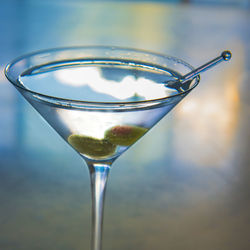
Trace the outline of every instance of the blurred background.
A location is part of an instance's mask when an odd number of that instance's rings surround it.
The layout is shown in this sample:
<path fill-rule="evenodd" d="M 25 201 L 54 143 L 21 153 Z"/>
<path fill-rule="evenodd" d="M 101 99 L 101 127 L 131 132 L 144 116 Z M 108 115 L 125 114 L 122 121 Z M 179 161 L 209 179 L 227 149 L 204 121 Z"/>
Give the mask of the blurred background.
<path fill-rule="evenodd" d="M 90 250 L 91 203 L 89 175 L 82 159 L 59 137 L 6 80 L 3 70 L 6 64 L 15 57 L 36 50 L 54 47 L 80 45 L 114 45 L 144 49 L 180 57 L 194 66 L 198 66 L 219 55 L 223 50 L 230 49 L 233 55 L 231 62 L 221 64 L 202 75 L 200 85 L 190 94 L 150 132 L 114 163 L 109 180 L 106 198 L 103 250 L 126 250 L 130 249 L 143 250 L 245 250 L 249 250 L 250 216 L 250 129 L 250 82 L 249 78 L 250 66 L 250 4 L 248 0 L 189 0 L 145 1 L 23 0 L 0 0 L 0 205 L 0 249 L 7 250 Z"/>

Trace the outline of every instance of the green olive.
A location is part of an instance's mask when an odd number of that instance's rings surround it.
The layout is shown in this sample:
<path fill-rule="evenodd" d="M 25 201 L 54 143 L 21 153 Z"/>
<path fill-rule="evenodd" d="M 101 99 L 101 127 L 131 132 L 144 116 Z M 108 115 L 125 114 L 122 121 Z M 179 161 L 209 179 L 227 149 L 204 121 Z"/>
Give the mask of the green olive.
<path fill-rule="evenodd" d="M 98 139 L 91 137 L 83 135 L 82 135 L 73 134 L 68 137 L 68 141 L 70 145 L 80 153 L 81 153 L 94 158 L 99 157 L 106 157 L 111 155 L 115 152 L 116 146 L 112 144 L 112 143 L 105 139 Z"/>

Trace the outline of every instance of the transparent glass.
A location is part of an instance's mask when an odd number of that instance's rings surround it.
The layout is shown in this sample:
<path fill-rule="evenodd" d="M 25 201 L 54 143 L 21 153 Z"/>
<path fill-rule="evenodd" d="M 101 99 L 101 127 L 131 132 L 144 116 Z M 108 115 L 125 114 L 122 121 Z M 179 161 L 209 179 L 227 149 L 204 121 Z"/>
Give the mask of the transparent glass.
<path fill-rule="evenodd" d="M 184 75 L 194 69 L 189 64 L 178 58 L 140 50 L 116 47 L 98 46 L 91 46 L 87 47 L 76 47 L 52 49 L 40 51 L 23 56 L 16 59 L 6 66 L 5 73 L 8 79 L 26 99 L 47 121 L 58 133 L 68 143 L 76 150 L 85 161 L 90 173 L 92 196 L 92 229 L 91 250 L 101 250 L 102 242 L 102 234 L 103 214 L 105 191 L 109 172 L 113 162 L 163 117 L 199 83 L 199 76 L 191 80 L 178 92 L 161 92 L 161 94 L 153 93 L 153 98 L 149 95 L 139 100 L 137 93 L 132 98 L 122 99 L 115 99 L 106 93 L 104 101 L 99 99 L 99 91 L 96 87 L 95 76 L 91 80 L 87 88 L 93 87 L 91 100 L 88 94 L 81 98 L 82 86 L 71 84 L 77 72 L 72 71 L 68 81 L 63 81 L 61 85 L 42 77 L 44 73 L 59 72 L 61 77 L 71 69 L 86 67 L 87 71 L 95 72 L 91 66 L 99 67 L 102 73 L 111 74 L 116 74 L 111 82 L 119 94 L 135 86 L 143 88 L 150 80 L 138 77 L 144 70 L 146 75 L 154 75 L 162 77 L 169 76 L 164 72 L 170 72 Z M 123 85 L 121 80 L 116 79 L 123 71 L 136 74 L 132 76 L 122 78 L 131 81 L 142 80 L 142 85 Z M 100 138 L 93 138 L 93 135 L 83 135 L 86 130 L 98 134 L 105 126 L 105 129 Z M 86 70 L 81 72 L 80 77 L 86 79 L 89 74 Z M 31 85 L 26 84 L 26 76 L 31 77 Z M 149 85 L 160 84 L 151 81 Z M 112 129 L 107 129 L 107 123 Z M 148 92 L 155 92 L 154 88 Z M 107 91 L 113 92 L 113 88 Z M 104 85 L 109 83 L 105 80 Z M 113 67 L 116 71 L 112 71 Z"/>

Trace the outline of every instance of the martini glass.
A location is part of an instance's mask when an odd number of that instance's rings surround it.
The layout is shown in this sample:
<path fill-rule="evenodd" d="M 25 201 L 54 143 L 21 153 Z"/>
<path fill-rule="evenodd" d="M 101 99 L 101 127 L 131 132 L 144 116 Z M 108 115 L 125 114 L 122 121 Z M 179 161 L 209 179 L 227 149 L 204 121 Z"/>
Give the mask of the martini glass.
<path fill-rule="evenodd" d="M 58 133 L 84 160 L 89 170 L 91 182 L 92 198 L 92 231 L 91 250 L 101 250 L 104 199 L 107 180 L 112 163 L 124 152 L 146 133 L 195 87 L 199 82 L 198 75 L 175 88 L 169 83 L 181 78 L 194 69 L 187 63 L 177 58 L 139 50 L 115 47 L 92 46 L 90 47 L 77 47 L 53 49 L 36 52 L 16 59 L 6 67 L 5 72 L 8 79 L 26 99 Z"/>

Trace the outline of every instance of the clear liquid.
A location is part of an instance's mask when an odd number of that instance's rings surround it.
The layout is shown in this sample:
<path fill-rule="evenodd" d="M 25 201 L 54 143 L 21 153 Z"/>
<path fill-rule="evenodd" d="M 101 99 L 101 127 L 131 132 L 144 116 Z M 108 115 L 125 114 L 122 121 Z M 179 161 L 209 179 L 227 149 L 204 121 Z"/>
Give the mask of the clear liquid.
<path fill-rule="evenodd" d="M 85 61 L 55 62 L 48 65 L 40 65 L 25 72 L 19 77 L 18 81 L 26 88 L 44 95 L 57 97 L 66 99 L 93 102 L 114 102 L 118 103 L 143 101 L 162 98 L 178 94 L 177 90 L 166 86 L 162 83 L 172 79 L 177 76 L 176 72 L 136 62 L 92 60 L 93 61 Z M 143 135 L 170 110 L 177 104 L 178 100 L 157 108 L 134 110 L 125 110 L 119 112 L 109 109 L 105 111 L 101 110 L 97 110 L 65 108 L 61 105 L 53 105 L 43 103 L 33 97 L 26 96 L 28 100 L 58 133 L 82 155 L 86 160 L 97 161 L 111 161 L 116 158 Z"/>

